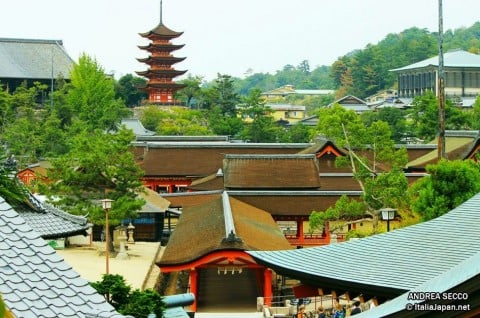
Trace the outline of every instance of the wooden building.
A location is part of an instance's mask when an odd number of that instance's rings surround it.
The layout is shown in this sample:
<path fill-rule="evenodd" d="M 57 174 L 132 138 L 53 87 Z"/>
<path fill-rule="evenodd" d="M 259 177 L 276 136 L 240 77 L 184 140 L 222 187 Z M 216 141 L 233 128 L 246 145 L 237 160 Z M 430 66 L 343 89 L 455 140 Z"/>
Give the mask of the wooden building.
<path fill-rule="evenodd" d="M 253 250 L 287 250 L 292 248 L 277 226 L 269 213 L 245 203 L 232 197 L 226 192 L 220 192 L 211 196 L 202 203 L 194 206 L 185 207 L 176 229 L 157 264 L 163 273 L 187 271 L 189 276 L 189 289 L 195 296 L 195 301 L 191 308 L 192 312 L 213 306 L 234 310 L 240 308 L 249 308 L 255 312 L 255 299 L 261 294 L 270 301 L 272 297 L 272 271 L 258 264 L 246 252 Z"/>
<path fill-rule="evenodd" d="M 145 63 L 149 66 L 148 70 L 136 72 L 138 75 L 146 77 L 148 80 L 146 86 L 142 88 L 148 93 L 148 103 L 160 105 L 179 105 L 180 103 L 174 99 L 174 94 L 179 90 L 186 86 L 174 82 L 173 79 L 178 76 L 182 75 L 187 72 L 174 69 L 173 65 L 184 60 L 184 57 L 176 57 L 172 55 L 172 52 L 182 48 L 184 45 L 173 44 L 172 40 L 182 35 L 184 32 L 177 32 L 170 29 L 163 24 L 161 12 L 160 14 L 160 21 L 158 25 L 150 31 L 139 34 L 144 38 L 150 40 L 150 44 L 143 46 L 139 46 L 139 48 L 148 52 L 149 56 L 145 58 L 139 58 L 138 61 Z"/>

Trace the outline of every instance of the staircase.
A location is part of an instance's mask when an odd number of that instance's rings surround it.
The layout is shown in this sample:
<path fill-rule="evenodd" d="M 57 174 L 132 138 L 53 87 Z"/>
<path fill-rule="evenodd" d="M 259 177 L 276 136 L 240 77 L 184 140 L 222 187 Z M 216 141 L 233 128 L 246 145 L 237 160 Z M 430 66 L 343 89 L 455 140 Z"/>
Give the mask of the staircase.
<path fill-rule="evenodd" d="M 257 286 L 253 270 L 245 269 L 240 273 L 237 272 L 233 274 L 230 272 L 224 273 L 223 271 L 217 272 L 217 269 L 200 269 L 198 277 L 198 285 L 197 312 L 255 312 L 256 308 L 256 299 L 259 294 L 256 287 Z"/>

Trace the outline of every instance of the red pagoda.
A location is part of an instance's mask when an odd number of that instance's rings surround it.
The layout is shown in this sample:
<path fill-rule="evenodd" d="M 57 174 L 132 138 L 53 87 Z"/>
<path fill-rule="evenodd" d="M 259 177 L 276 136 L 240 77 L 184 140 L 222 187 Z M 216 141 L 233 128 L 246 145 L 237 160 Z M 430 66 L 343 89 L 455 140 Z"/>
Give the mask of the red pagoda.
<path fill-rule="evenodd" d="M 175 83 L 172 79 L 187 72 L 173 69 L 173 65 L 184 60 L 186 58 L 173 57 L 172 52 L 181 48 L 185 45 L 174 45 L 171 40 L 182 35 L 184 32 L 177 32 L 170 29 L 165 26 L 162 21 L 162 2 L 160 2 L 160 23 L 153 29 L 144 33 L 140 33 L 141 36 L 150 40 L 151 44 L 144 46 L 139 46 L 140 49 L 148 51 L 150 54 L 147 58 L 137 59 L 138 61 L 149 65 L 149 70 L 135 73 L 148 79 L 147 85 L 143 88 L 148 94 L 148 103 L 160 105 L 178 105 L 180 103 L 174 99 L 175 92 L 186 86 L 184 85 Z"/>

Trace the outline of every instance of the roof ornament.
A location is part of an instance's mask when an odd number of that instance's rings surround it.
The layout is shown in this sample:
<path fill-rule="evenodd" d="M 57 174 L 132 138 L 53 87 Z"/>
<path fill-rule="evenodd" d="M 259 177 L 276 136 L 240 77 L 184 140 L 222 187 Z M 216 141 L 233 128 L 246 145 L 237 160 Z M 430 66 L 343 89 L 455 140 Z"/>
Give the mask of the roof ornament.
<path fill-rule="evenodd" d="M 234 224 L 232 212 L 228 194 L 225 190 L 222 194 L 223 212 L 224 212 L 225 228 L 226 234 L 225 238 L 222 239 L 222 243 L 228 243 L 243 242 L 240 238 L 236 236 L 236 232 Z"/>
<path fill-rule="evenodd" d="M 164 1 L 160 0 L 160 24 L 164 23 L 162 21 L 162 8 L 163 4 L 161 3 Z"/>

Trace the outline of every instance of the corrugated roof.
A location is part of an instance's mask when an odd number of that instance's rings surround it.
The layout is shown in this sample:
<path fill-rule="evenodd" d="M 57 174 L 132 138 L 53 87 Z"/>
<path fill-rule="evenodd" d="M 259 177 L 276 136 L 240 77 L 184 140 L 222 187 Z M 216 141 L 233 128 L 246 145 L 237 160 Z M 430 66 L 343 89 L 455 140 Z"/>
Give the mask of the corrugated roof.
<path fill-rule="evenodd" d="M 464 261 L 480 252 L 480 227 L 474 225 L 480 224 L 480 193 L 450 212 L 433 220 L 388 232 L 364 238 L 326 246 L 287 251 L 248 251 L 259 263 L 270 267 L 280 273 L 287 273 L 291 276 L 318 287 L 327 289 L 342 286 L 342 290 L 354 290 L 361 293 L 383 293 L 390 296 L 396 296 L 413 289 L 450 270 Z M 295 261 L 302 259 L 301 264 Z"/>
<path fill-rule="evenodd" d="M 43 317 L 47 318 L 84 317 L 95 312 L 99 312 L 103 315 L 97 317 L 124 317 L 117 313 L 113 307 L 105 301 L 104 297 L 99 295 L 93 287 L 75 271 L 42 239 L 10 205 L 0 198 L 0 291 L 5 303 L 11 312 L 17 317 Z"/>
<path fill-rule="evenodd" d="M 480 55 L 474 54 L 466 51 L 460 50 L 456 50 L 444 53 L 444 67 L 461 67 L 480 68 Z M 422 68 L 430 66 L 438 67 L 438 55 L 410 65 L 390 70 L 395 72 L 400 71 Z"/>
<path fill-rule="evenodd" d="M 408 314 L 407 305 L 423 302 L 422 300 L 416 300 L 408 299 L 410 292 L 425 293 L 443 293 L 474 279 L 477 283 L 473 283 L 478 286 L 480 271 L 480 251 L 473 256 L 465 260 L 451 269 L 419 286 L 379 306 L 364 312 L 356 317 L 384 317 L 396 314 L 400 317 L 410 316 L 408 317 L 423 316 L 426 312 L 417 311 L 413 316 L 411 310 Z M 469 292 L 469 299 L 465 301 L 460 299 L 461 304 L 469 304 L 473 307 L 469 310 L 473 310 L 475 305 L 470 297 L 474 294 Z M 436 317 L 443 316 L 443 312 L 437 311 L 428 312 Z M 467 293 L 465 286 L 458 289 L 462 293 Z M 451 318 L 451 312 L 447 311 L 446 316 Z M 446 303 L 455 302 L 455 300 L 451 300 Z M 446 302 L 442 302 L 444 305 Z"/>
<path fill-rule="evenodd" d="M 42 40 L 26 39 L 0 38 L 0 78 L 40 79 L 46 79 L 57 78 L 60 73 L 63 78 L 69 78 L 70 72 L 75 62 L 69 56 L 64 48 L 62 40 Z"/>

